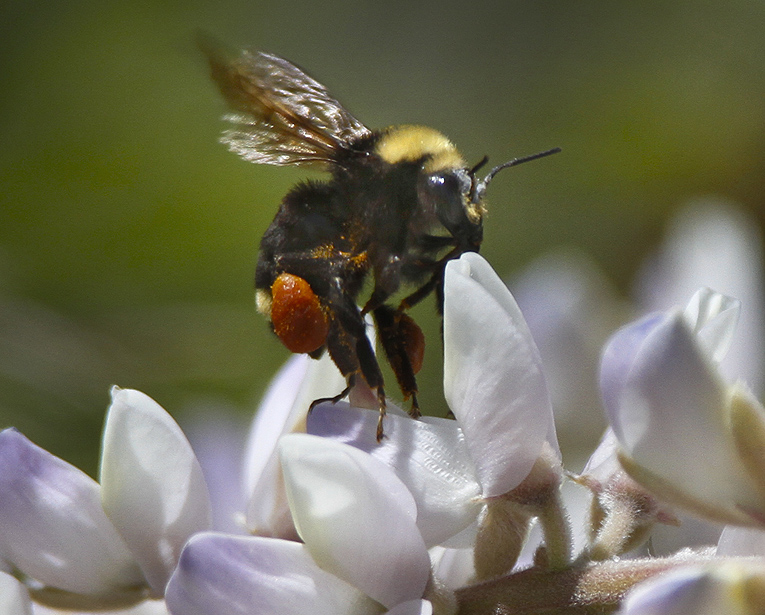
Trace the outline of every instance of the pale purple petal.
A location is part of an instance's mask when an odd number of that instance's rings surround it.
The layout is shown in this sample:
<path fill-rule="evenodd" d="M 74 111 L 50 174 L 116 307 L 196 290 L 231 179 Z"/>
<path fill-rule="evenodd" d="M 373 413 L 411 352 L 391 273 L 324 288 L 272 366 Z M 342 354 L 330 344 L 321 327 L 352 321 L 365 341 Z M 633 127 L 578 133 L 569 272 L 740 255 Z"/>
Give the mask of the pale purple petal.
<path fill-rule="evenodd" d="M 736 580 L 725 578 L 724 574 L 716 574 L 714 567 L 689 566 L 658 575 L 641 583 L 628 593 L 619 611 L 619 615 L 742 615 L 747 612 L 745 608 L 743 591 L 734 591 L 730 584 Z"/>
<path fill-rule="evenodd" d="M 345 580 L 388 608 L 404 601 L 422 597 L 430 572 L 430 564 L 425 546 L 416 524 L 416 506 L 413 498 L 404 485 L 384 463 L 355 448 L 329 439 L 303 434 L 290 434 L 280 440 L 280 454 L 289 501 L 297 529 L 316 562 L 324 569 Z"/>
<path fill-rule="evenodd" d="M 543 442 L 554 434 L 551 404 L 538 351 L 518 307 L 510 293 L 485 260 L 475 253 L 469 253 L 447 264 L 445 278 L 444 329 L 444 385 L 446 399 L 462 427 L 480 478 L 484 496 L 489 497 L 501 495 L 513 489 L 526 477 L 540 454 Z M 551 445 L 557 449 L 557 441 L 552 437 Z"/>
<path fill-rule="evenodd" d="M 277 440 L 285 433 L 303 430 L 306 413 L 312 401 L 322 397 L 331 397 L 339 393 L 345 387 L 345 381 L 327 353 L 318 361 L 311 359 L 306 355 L 296 355 L 290 358 L 273 380 L 256 414 L 251 427 L 245 454 L 244 477 L 244 492 L 247 500 L 246 521 L 247 528 L 253 533 L 283 537 L 294 537 L 294 532 L 284 492 L 276 449 Z"/>
<path fill-rule="evenodd" d="M 0 571 L 0 613 L 7 615 L 32 615 L 32 604 L 27 589 L 16 579 L 12 576 Z"/>
<path fill-rule="evenodd" d="M 661 318 L 638 344 L 622 344 L 622 338 L 629 334 L 629 327 L 617 334 L 604 352 L 601 383 L 611 423 L 623 449 L 636 463 L 696 497 L 728 507 L 732 503 L 755 506 L 759 503 L 754 490 L 728 438 L 723 416 L 726 401 L 724 385 L 710 360 L 699 346 L 682 313 L 677 310 Z M 623 348 L 630 350 L 621 355 Z"/>
<path fill-rule="evenodd" d="M 387 615 L 433 615 L 433 607 L 431 602 L 423 599 L 413 600 L 401 603 L 387 611 Z"/>
<path fill-rule="evenodd" d="M 98 594 L 143 583 L 141 572 L 131 554 L 102 509 L 99 485 L 81 471 L 37 446 L 12 428 L 0 433 L 0 551 L 17 568 L 40 583 L 75 593 Z"/>
<path fill-rule="evenodd" d="M 619 439 L 623 440 L 624 436 L 622 428 L 621 399 L 630 376 L 631 370 L 638 354 L 646 338 L 668 318 L 666 314 L 660 313 L 652 313 L 617 330 L 605 346 L 603 352 L 600 369 L 600 385 L 604 406 L 607 413 L 610 425 Z"/>
<path fill-rule="evenodd" d="M 100 477 L 104 509 L 139 563 L 154 593 L 161 596 L 186 541 L 193 533 L 209 529 L 211 522 L 211 509 L 208 492 L 201 469 L 188 441 L 175 421 L 152 399 L 140 392 L 116 387 L 112 390 L 112 403 L 108 412 L 104 431 Z"/>
<path fill-rule="evenodd" d="M 300 384 L 303 380 L 309 367 L 310 357 L 301 354 L 292 356 L 280 369 L 272 380 L 256 412 L 250 428 L 246 451 L 243 478 L 243 487 L 249 495 L 263 472 L 276 446 L 278 439 L 282 434 L 291 430 L 296 418 L 290 415 L 299 394 Z"/>
<path fill-rule="evenodd" d="M 296 542 L 260 537 L 244 537 L 213 533 L 202 533 L 193 537 L 183 551 L 178 566 L 167 587 L 166 600 L 169 609 L 173 615 L 304 615 L 371 615 L 378 606 L 353 587 L 317 566 L 305 546 Z"/>
<path fill-rule="evenodd" d="M 466 528 L 475 520 L 481 508 L 480 487 L 462 432 L 456 421 L 427 417 L 417 421 L 389 413 L 385 420 L 385 438 L 378 444 L 375 433 L 379 412 L 351 407 L 345 403 L 318 405 L 308 417 L 307 426 L 308 433 L 344 442 L 369 453 L 392 468 L 413 495 L 417 505 L 417 524 L 428 547 L 439 544 Z"/>

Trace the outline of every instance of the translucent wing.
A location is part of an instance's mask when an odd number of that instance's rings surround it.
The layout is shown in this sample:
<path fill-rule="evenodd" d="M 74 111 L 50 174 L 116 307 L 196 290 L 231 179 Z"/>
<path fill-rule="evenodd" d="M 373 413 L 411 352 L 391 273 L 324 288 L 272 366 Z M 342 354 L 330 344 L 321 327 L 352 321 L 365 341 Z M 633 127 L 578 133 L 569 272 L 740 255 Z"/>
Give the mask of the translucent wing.
<path fill-rule="evenodd" d="M 230 59 L 218 49 L 205 42 L 202 46 L 209 59 L 213 78 L 229 104 L 237 112 L 223 117 L 235 127 L 225 131 L 221 140 L 234 152 L 249 161 L 262 164 L 288 165 L 332 164 L 335 160 L 338 149 L 349 147 L 352 142 L 370 135 L 371 131 L 355 118 L 327 92 L 326 88 L 285 59 L 268 53 L 244 51 L 238 57 Z"/>

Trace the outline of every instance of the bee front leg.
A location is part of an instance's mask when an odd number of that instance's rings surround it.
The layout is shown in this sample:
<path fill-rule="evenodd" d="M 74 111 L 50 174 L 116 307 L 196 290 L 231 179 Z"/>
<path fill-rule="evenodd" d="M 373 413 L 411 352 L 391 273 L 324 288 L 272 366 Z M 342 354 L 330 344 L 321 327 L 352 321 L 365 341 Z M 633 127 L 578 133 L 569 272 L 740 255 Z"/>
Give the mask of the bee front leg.
<path fill-rule="evenodd" d="M 381 306 L 399 289 L 401 281 L 402 259 L 394 254 L 385 262 L 384 266 L 374 269 L 374 274 L 375 286 L 369 299 L 362 310 L 362 315 L 369 313 Z"/>

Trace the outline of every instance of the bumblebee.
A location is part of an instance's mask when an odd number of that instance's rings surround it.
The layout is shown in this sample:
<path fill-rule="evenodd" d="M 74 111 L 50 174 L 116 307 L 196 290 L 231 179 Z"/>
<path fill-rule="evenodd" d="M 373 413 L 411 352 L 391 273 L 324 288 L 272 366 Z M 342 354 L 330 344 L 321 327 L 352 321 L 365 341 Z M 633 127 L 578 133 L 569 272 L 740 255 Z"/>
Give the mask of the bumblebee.
<path fill-rule="evenodd" d="M 330 172 L 330 180 L 301 182 L 288 192 L 261 240 L 255 278 L 257 308 L 270 319 L 274 332 L 290 351 L 318 358 L 326 350 L 345 378 L 348 386 L 331 401 L 339 401 L 362 379 L 376 393 L 380 414 L 376 438 L 382 439 L 386 403 L 383 376 L 367 333 L 366 314 L 372 315 L 379 340 L 404 397 L 411 402 L 410 415 L 419 416 L 416 375 L 422 363 L 425 336 L 406 311 L 434 292 L 441 313 L 445 263 L 469 251 L 479 252 L 483 236 L 484 196 L 487 186 L 499 170 L 558 151 L 558 148 L 498 165 L 479 181 L 475 174 L 487 161 L 487 157 L 470 168 L 447 137 L 429 127 L 405 125 L 372 131 L 350 114 L 324 87 L 291 62 L 269 53 L 244 51 L 234 58 L 204 40 L 201 45 L 209 60 L 212 76 L 233 112 L 223 117 L 233 126 L 223 134 L 221 141 L 244 159 L 259 164 L 315 167 Z M 365 282 L 372 275 L 373 289 L 360 309 L 358 304 Z M 403 288 L 410 291 L 395 307 L 390 302 Z"/>

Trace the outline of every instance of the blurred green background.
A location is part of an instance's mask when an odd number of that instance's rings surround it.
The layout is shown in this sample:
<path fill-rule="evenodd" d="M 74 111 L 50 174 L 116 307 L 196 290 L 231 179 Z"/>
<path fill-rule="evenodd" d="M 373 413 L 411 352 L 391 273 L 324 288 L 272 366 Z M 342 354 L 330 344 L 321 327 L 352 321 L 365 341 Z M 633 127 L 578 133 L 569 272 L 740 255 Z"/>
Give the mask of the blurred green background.
<path fill-rule="evenodd" d="M 278 53 L 305 67 L 369 127 L 425 122 L 449 134 L 470 162 L 489 154 L 493 163 L 560 145 L 564 153 L 501 174 L 491 187 L 484 253 L 499 271 L 509 274 L 552 247 L 570 243 L 589 251 L 625 295 L 639 262 L 660 239 L 664 221 L 688 199 L 713 193 L 736 199 L 765 223 L 765 4 L 757 0 L 735 0 L 717 3 L 664 0 L 618 3 L 609 1 L 409 2 L 136 1 L 128 2 L 7 0 L 0 7 L 0 426 L 15 425 L 36 442 L 90 472 L 96 469 L 99 434 L 111 384 L 142 389 L 178 417 L 190 406 L 225 405 L 249 413 L 286 353 L 254 310 L 252 280 L 258 242 L 285 191 L 306 171 L 249 165 L 217 143 L 225 109 L 193 41 L 197 29 L 207 31 L 230 47 L 251 46 Z M 431 341 L 422 382 L 424 409 L 443 415 L 437 326 L 431 301 L 417 312 Z"/>

